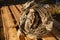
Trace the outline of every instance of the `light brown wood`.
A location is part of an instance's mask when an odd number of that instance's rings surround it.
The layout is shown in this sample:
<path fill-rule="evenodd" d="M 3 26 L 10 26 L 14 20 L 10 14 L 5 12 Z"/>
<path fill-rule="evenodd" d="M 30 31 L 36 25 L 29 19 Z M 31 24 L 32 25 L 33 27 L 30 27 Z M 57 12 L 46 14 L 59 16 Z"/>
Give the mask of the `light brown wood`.
<path fill-rule="evenodd" d="M 15 6 L 18 8 L 19 12 L 21 12 L 21 16 L 22 14 L 22 5 L 20 4 Z"/>
<path fill-rule="evenodd" d="M 14 27 L 14 24 L 13 19 L 9 10 L 7 6 L 1 8 L 2 12 L 2 14 L 4 18 L 3 17 L 5 25 L 8 25 L 8 27 Z"/>
<path fill-rule="evenodd" d="M 3 28 L 5 40 L 8 40 L 7 36 L 8 38 L 8 36 L 7 32 L 8 33 L 6 26 L 5 26 L 2 14 L 2 10 L 1 12 L 2 20 L 3 24 Z"/>
<path fill-rule="evenodd" d="M 16 29 L 14 25 L 14 23 L 9 10 L 7 6 L 3 7 L 2 7 L 1 11 L 2 10 L 1 16 L 2 15 L 3 26 L 4 28 L 5 40 L 19 40 L 18 36 L 17 38 L 17 33 Z"/>
<path fill-rule="evenodd" d="M 13 5 L 11 5 L 10 8 L 17 22 L 17 24 L 19 24 L 20 16 L 20 14 L 16 7 Z"/>

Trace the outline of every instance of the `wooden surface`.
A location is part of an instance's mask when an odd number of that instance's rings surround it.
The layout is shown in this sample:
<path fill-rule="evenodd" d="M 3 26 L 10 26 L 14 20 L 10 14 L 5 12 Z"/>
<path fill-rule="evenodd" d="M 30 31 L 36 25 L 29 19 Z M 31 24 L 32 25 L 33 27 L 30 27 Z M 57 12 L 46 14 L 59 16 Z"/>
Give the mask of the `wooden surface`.
<path fill-rule="evenodd" d="M 20 38 L 18 38 L 17 33 L 17 29 L 16 28 L 19 23 L 19 19 L 22 14 L 21 13 L 21 7 L 23 6 L 19 5 L 12 5 L 8 6 L 3 6 L 1 9 L 2 23 L 3 21 L 4 32 L 5 40 L 39 40 L 37 38 L 31 39 L 23 35 L 20 36 Z M 60 31 L 59 31 L 55 28 L 53 28 L 52 32 L 49 33 L 45 36 L 40 39 L 44 40 L 60 40 Z M 59 27 L 60 27 L 60 26 L 59 25 Z"/>

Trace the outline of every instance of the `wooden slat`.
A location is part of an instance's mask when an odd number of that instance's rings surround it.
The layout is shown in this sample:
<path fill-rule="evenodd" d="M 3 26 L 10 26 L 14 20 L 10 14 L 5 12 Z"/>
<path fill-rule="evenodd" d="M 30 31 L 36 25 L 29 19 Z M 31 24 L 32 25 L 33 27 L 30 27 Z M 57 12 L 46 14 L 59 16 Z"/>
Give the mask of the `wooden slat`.
<path fill-rule="evenodd" d="M 19 20 L 21 19 L 19 19 L 21 14 L 19 12 L 15 6 L 13 5 L 11 5 L 10 8 L 17 22 L 17 24 L 19 24 Z"/>
<path fill-rule="evenodd" d="M 16 28 L 10 28 L 8 32 L 9 36 L 9 40 L 20 40 L 17 35 L 17 33 Z"/>
<path fill-rule="evenodd" d="M 2 15 L 5 15 L 3 16 L 4 18 L 3 19 L 5 20 L 3 20 L 5 24 L 6 25 L 9 27 L 14 27 L 14 24 L 13 19 L 9 10 L 7 6 L 5 7 L 0 8 L 2 9 Z"/>
<path fill-rule="evenodd" d="M 16 5 L 11 5 L 10 8 L 17 22 L 18 25 L 19 23 L 21 14 L 15 6 Z M 24 35 L 20 35 L 20 40 L 25 40 L 24 36 L 25 37 Z"/>
<path fill-rule="evenodd" d="M 56 38 L 49 33 L 44 37 L 41 39 L 45 40 L 56 40 Z"/>
<path fill-rule="evenodd" d="M 17 22 L 18 25 L 19 23 L 21 14 L 17 9 L 15 6 L 16 5 L 12 5 L 8 7 L 11 9 L 12 13 L 14 16 Z M 20 40 L 25 40 L 24 36 L 25 37 L 24 35 L 20 35 Z"/>
<path fill-rule="evenodd" d="M 3 7 L 2 7 L 1 11 L 2 10 L 1 16 L 2 15 L 3 26 L 4 28 L 4 33 L 6 37 L 5 36 L 5 40 L 19 40 L 18 36 L 17 38 L 17 33 L 16 28 L 13 27 L 15 27 L 14 24 L 14 23 L 9 10 L 7 6 Z"/>
<path fill-rule="evenodd" d="M 22 9 L 21 11 L 22 5 L 16 5 L 17 9 L 22 13 Z M 37 40 L 37 38 L 31 39 L 26 36 L 25 39 L 26 40 Z M 22 14 L 21 13 L 21 15 L 22 15 Z"/>
<path fill-rule="evenodd" d="M 20 5 L 16 5 L 16 6 L 21 13 L 22 16 L 22 5 L 18 4 Z"/>

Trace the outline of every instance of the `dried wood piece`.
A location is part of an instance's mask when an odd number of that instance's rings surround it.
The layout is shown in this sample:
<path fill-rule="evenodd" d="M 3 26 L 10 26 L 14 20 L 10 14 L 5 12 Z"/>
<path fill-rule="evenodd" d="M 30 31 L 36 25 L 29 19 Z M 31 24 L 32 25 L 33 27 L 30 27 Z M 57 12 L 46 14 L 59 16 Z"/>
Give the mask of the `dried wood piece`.
<path fill-rule="evenodd" d="M 52 27 L 53 27 L 53 21 L 52 21 L 52 17 L 49 11 L 47 11 L 47 9 L 45 9 L 44 7 L 39 6 L 39 5 L 32 2 L 31 4 L 27 4 L 28 2 L 23 5 L 23 8 L 22 8 L 23 10 L 22 10 L 22 16 L 20 17 L 20 25 L 19 25 L 19 28 L 22 34 L 25 34 L 30 38 L 32 39 L 30 36 L 32 35 L 34 35 L 31 37 L 36 36 L 38 38 L 41 37 L 52 30 Z M 30 35 L 29 37 L 28 35 Z M 30 3 L 30 2 L 29 3 Z M 32 4 L 33 4 L 33 5 Z M 28 6 L 27 5 L 28 5 Z M 32 5 L 32 6 L 31 5 Z M 30 34 L 31 34 L 31 35 Z"/>

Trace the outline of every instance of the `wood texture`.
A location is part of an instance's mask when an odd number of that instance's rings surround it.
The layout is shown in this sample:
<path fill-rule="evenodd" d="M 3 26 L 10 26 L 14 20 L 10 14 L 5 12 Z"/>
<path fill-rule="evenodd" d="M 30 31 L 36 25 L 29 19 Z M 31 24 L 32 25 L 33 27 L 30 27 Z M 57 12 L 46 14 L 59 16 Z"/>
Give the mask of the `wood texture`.
<path fill-rule="evenodd" d="M 19 23 L 19 19 L 21 15 L 22 15 L 20 11 L 21 11 L 21 5 L 10 5 L 9 7 L 8 6 L 4 6 L 1 8 L 2 22 L 3 22 L 3 27 L 4 27 L 4 36 L 5 36 L 5 40 L 37 40 L 37 38 L 31 39 L 27 37 L 27 36 L 21 35 L 19 39 L 17 35 L 17 30 L 16 30 L 16 26 L 15 26 L 16 24 L 14 23 L 14 20 L 16 20 L 17 21 L 17 25 Z M 43 40 L 60 40 L 60 32 L 59 31 L 58 32 L 56 28 L 54 29 L 54 31 L 51 32 L 51 33 L 49 33 L 43 37 L 41 39 Z M 9 8 L 11 8 L 9 9 Z M 14 16 L 14 18 L 13 17 Z M 13 16 L 12 16 L 13 15 Z M 15 18 L 15 19 L 14 18 Z M 60 24 L 59 24 L 60 25 Z"/>
<path fill-rule="evenodd" d="M 19 40 L 18 36 L 17 38 L 17 33 L 13 20 L 10 12 L 8 8 L 8 6 L 4 6 L 6 7 L 2 7 L 1 11 L 2 10 L 1 16 L 2 15 L 3 26 L 4 28 L 5 40 Z"/>

